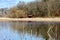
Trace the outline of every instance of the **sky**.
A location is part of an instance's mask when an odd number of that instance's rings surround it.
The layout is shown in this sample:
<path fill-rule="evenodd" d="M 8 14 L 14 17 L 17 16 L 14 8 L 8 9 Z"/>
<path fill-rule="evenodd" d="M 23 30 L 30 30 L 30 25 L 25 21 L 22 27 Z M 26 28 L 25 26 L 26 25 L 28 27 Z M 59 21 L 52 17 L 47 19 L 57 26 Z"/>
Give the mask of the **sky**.
<path fill-rule="evenodd" d="M 0 8 L 7 8 L 8 6 L 8 8 L 13 6 L 17 4 L 18 3 L 20 2 L 18 1 L 30 2 L 35 0 L 0 0 Z"/>

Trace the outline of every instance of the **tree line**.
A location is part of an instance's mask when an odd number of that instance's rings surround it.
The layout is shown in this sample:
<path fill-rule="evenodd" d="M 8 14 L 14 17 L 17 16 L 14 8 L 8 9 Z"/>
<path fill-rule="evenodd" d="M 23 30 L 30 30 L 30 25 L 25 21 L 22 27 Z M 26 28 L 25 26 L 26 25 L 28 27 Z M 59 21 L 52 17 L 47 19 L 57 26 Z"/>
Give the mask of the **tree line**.
<path fill-rule="evenodd" d="M 35 1 L 27 3 L 23 2 L 20 1 L 17 5 L 9 9 L 9 13 L 8 17 L 17 18 L 24 18 L 25 16 L 25 18 L 30 16 L 33 17 L 60 17 L 60 1 L 58 0 L 52 0 L 54 1 L 50 0 L 46 0 L 40 1 L 35 0 Z"/>

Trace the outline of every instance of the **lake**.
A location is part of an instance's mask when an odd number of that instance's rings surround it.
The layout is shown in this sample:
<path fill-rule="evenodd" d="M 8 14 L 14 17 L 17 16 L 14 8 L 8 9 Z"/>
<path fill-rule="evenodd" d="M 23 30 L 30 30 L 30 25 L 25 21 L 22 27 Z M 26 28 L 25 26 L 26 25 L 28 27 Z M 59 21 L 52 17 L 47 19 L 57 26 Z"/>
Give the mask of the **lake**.
<path fill-rule="evenodd" d="M 31 29 L 28 30 L 28 29 L 24 29 L 26 27 L 27 28 L 27 25 L 29 27 L 28 25 L 31 25 L 31 23 L 30 24 L 27 24 L 27 22 L 0 22 L 0 40 L 44 40 L 43 36 L 41 35 L 40 36 L 36 36 L 36 34 L 29 33 L 28 31 L 30 31 Z M 26 30 L 27 30 L 27 31 Z M 31 32 L 32 32 L 32 31 Z"/>
<path fill-rule="evenodd" d="M 53 23 L 49 23 L 49 22 L 46 23 L 46 22 L 31 22 L 31 21 L 28 21 L 28 22 L 22 22 L 22 21 L 11 21 L 9 22 L 8 20 L 7 22 L 0 22 L 0 40 L 48 40 L 49 39 L 49 36 L 48 36 L 47 32 L 50 26 L 52 25 L 53 26 L 55 25 L 56 26 L 56 24 Z M 55 34 L 53 34 L 52 32 L 49 32 L 52 33 L 52 34 L 49 35 L 52 35 L 53 39 L 55 39 L 56 37 L 54 37 Z M 55 32 L 55 26 L 54 29 L 52 28 L 53 31 Z M 59 23 L 57 23 L 58 25 Z M 49 25 L 50 24 L 50 25 Z M 53 35 L 52 35 L 53 34 Z"/>

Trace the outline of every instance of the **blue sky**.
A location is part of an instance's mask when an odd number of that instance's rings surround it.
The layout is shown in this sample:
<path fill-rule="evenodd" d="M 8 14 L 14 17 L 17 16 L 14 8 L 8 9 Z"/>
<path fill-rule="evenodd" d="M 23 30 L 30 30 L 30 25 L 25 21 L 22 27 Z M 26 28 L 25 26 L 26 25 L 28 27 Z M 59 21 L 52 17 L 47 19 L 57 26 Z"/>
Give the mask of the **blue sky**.
<path fill-rule="evenodd" d="M 0 8 L 11 7 L 15 5 L 20 1 L 29 2 L 34 1 L 32 0 L 0 0 Z"/>

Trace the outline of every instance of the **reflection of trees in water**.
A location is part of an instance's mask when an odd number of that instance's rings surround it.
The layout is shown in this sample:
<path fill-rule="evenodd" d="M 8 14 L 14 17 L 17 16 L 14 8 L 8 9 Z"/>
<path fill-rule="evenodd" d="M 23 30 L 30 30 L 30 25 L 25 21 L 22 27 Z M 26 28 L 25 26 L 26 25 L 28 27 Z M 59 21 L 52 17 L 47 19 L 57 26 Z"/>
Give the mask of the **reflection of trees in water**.
<path fill-rule="evenodd" d="M 54 28 L 52 28 L 52 29 L 55 34 L 56 32 L 56 25 L 58 27 L 57 34 L 59 35 L 60 34 L 59 27 L 60 29 L 59 25 L 60 27 L 59 23 L 54 24 L 56 23 L 50 23 L 50 26 L 49 23 L 43 22 L 29 22 L 31 21 L 27 22 L 23 22 L 19 21 L 21 22 L 12 22 L 12 27 L 15 29 L 19 29 L 17 30 L 23 32 L 23 29 L 24 31 L 24 32 L 31 33 L 32 31 L 32 35 L 41 36 L 41 34 L 44 38 L 48 39 L 49 37 L 47 33 L 47 32 L 49 28 L 49 27 L 53 26 L 52 27 L 54 26 Z M 56 37 L 55 38 L 56 35 L 52 33 L 52 31 L 50 31 L 50 35 L 54 38 L 58 39 L 60 36 Z M 23 28 L 24 26 L 24 29 Z"/>
<path fill-rule="evenodd" d="M 53 38 L 58 39 L 59 36 L 58 35 L 60 34 L 59 29 L 60 24 L 59 26 L 60 23 L 50 23 L 38 22 L 29 22 L 27 24 L 29 25 L 26 26 L 26 30 L 28 33 L 31 29 L 32 30 L 32 34 L 34 34 L 38 35 L 36 36 L 42 35 L 43 37 L 48 39 L 49 37 L 47 33 L 47 32 L 50 26 L 51 27 L 52 26 L 54 28 L 50 29 L 53 31 L 50 31 L 50 34 Z M 36 34 L 36 33 L 37 33 L 38 34 Z"/>
<path fill-rule="evenodd" d="M 26 28 L 26 29 L 28 33 L 31 29 L 33 31 L 32 34 L 36 34 L 36 36 L 42 35 L 45 39 L 46 36 L 48 38 L 47 32 L 48 28 L 48 25 L 43 22 L 30 22 L 26 23 L 28 24 Z"/>
<path fill-rule="evenodd" d="M 25 29 L 26 23 L 27 22 L 17 21 L 13 21 L 11 24 L 11 25 L 13 28 L 14 29 L 22 32 L 23 30 L 23 26 Z"/>

